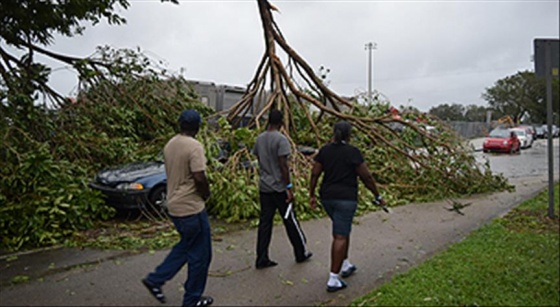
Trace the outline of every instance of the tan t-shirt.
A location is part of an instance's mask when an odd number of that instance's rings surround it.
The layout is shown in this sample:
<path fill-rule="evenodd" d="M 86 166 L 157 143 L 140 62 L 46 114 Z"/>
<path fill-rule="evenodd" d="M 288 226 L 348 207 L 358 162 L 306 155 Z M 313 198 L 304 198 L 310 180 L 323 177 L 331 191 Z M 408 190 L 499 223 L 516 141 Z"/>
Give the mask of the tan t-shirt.
<path fill-rule="evenodd" d="M 206 171 L 206 160 L 203 147 L 201 143 L 191 137 L 179 134 L 173 137 L 164 147 L 164 154 L 165 166 L 167 177 L 167 206 L 170 215 L 177 217 L 187 216 L 199 213 L 204 209 L 205 205 L 204 201 L 197 191 L 193 175 L 194 172 Z"/>

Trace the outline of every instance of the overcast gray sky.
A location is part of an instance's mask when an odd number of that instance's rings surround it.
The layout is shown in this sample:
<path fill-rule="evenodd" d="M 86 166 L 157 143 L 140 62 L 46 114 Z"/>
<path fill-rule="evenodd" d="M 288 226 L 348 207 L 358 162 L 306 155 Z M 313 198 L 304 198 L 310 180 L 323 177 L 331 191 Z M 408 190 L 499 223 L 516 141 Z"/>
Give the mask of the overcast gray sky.
<path fill-rule="evenodd" d="M 559 1 L 520 0 L 516 1 L 360 1 L 279 0 L 271 2 L 281 11 L 274 13 L 274 17 L 289 44 L 317 71 L 321 65 L 329 68 L 330 87 L 339 94 L 348 96 L 368 90 L 368 52 L 364 49 L 367 42 L 377 43 L 377 47 L 373 52 L 373 88 L 387 97 L 394 106 L 409 104 L 423 111 L 440 104 L 450 103 L 486 105 L 480 95 L 497 80 L 524 70 L 534 70 L 532 59 L 534 38 L 559 38 Z M 115 48 L 141 48 L 148 55 L 165 61 L 169 70 L 178 72 L 183 67 L 185 78 L 222 84 L 245 86 L 251 80 L 264 51 L 263 34 L 256 0 L 191 1 L 181 0 L 179 5 L 152 0 L 131 0 L 131 7 L 120 14 L 127 19 L 127 24 L 119 26 L 100 25 L 88 28 L 82 37 L 57 38 L 53 49 L 66 55 L 90 56 L 98 45 L 109 45 Z M 63 69 L 57 69 L 52 78 L 54 85 L 65 94 L 71 94 L 77 79 Z"/>

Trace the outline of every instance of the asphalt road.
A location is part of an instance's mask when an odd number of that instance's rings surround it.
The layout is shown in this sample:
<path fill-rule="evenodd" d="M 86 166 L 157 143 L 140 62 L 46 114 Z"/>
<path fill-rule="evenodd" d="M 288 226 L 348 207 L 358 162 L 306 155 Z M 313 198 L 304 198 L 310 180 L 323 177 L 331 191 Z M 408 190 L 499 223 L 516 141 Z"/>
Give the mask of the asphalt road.
<path fill-rule="evenodd" d="M 479 162 L 483 163 L 488 160 L 493 173 L 501 173 L 508 178 L 518 178 L 532 176 L 540 176 L 548 174 L 548 169 L 547 140 L 541 139 L 537 139 L 531 148 L 522 149 L 518 154 L 502 154 L 484 153 L 480 151 L 475 152 L 475 156 Z M 560 160 L 559 139 L 557 137 L 553 142 L 554 163 L 553 167 L 555 175 L 557 176 L 560 168 L 559 164 Z"/>

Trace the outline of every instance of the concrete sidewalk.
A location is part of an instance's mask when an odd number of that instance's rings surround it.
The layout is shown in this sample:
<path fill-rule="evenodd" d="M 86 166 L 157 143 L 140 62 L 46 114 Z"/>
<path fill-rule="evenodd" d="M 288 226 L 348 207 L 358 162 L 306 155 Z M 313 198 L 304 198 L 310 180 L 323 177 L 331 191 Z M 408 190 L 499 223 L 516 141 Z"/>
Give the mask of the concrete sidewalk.
<path fill-rule="evenodd" d="M 547 187 L 546 177 L 525 177 L 509 180 L 517 188 L 514 193 L 503 192 L 458 199 L 461 203 L 473 203 L 463 210 L 464 216 L 445 209 L 450 206 L 446 201 L 408 205 L 393 208 L 392 215 L 379 211 L 357 218 L 352 232 L 350 258 L 358 267 L 357 273 L 347 279 L 348 288 L 335 293 L 326 293 L 326 282 L 328 277 L 331 234 L 330 221 L 326 219 L 316 220 L 301 223 L 314 256 L 307 262 L 296 265 L 283 225 L 275 225 L 270 253 L 272 259 L 278 262 L 278 266 L 262 270 L 254 270 L 256 229 L 224 235 L 221 242 L 213 242 L 214 257 L 211 265 L 206 294 L 214 297 L 216 306 L 265 306 L 276 305 L 289 306 L 346 305 L 356 298 L 367 293 L 389 279 L 394 275 L 420 263 L 454 243 L 461 240 L 474 230 L 507 212 L 521 202 L 532 197 Z M 4 256 L 0 261 L 0 273 L 2 280 L 0 291 L 0 305 L 62 306 L 176 306 L 182 303 L 182 284 L 186 276 L 185 268 L 163 288 L 169 303 L 161 305 L 150 295 L 139 281 L 162 261 L 168 251 L 131 255 L 121 251 L 104 251 L 68 249 L 59 249 L 18 256 L 14 261 Z M 29 282 L 13 286 L 5 284 L 15 275 L 26 275 L 31 277 Z"/>

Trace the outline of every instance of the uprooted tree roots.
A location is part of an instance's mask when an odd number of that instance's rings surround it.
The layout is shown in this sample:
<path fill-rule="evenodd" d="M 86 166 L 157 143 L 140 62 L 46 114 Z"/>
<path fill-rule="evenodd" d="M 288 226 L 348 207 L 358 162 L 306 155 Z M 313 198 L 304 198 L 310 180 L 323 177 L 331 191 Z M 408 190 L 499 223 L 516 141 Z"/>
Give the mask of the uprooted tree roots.
<path fill-rule="evenodd" d="M 409 112 L 397 117 L 390 115 L 388 103 L 362 105 L 350 102 L 330 90 L 303 59 L 289 46 L 272 16 L 273 7 L 265 0 L 257 0 L 264 31 L 266 50 L 251 82 L 241 100 L 225 113 L 230 123 L 236 126 L 243 120 L 248 120 L 248 126 L 260 131 L 270 109 L 280 109 L 284 115 L 283 129 L 292 144 L 292 170 L 300 191 L 305 193 L 298 198 L 305 205 L 307 198 L 306 191 L 311 160 L 298 151 L 298 146 L 303 145 L 318 148 L 330 140 L 332 123 L 341 120 L 349 121 L 357 131 L 351 141 L 362 150 L 377 181 L 392 204 L 415 200 L 426 200 L 460 194 L 467 194 L 505 188 L 508 183 L 501 177 L 492 175 L 488 167 L 479 165 L 471 154 L 472 150 L 445 124 L 424 114 Z M 277 52 L 277 46 L 284 52 L 288 64 L 284 66 Z M 369 194 L 362 190 L 361 201 L 367 206 Z M 427 125 L 436 127 L 437 133 L 427 131 Z"/>

